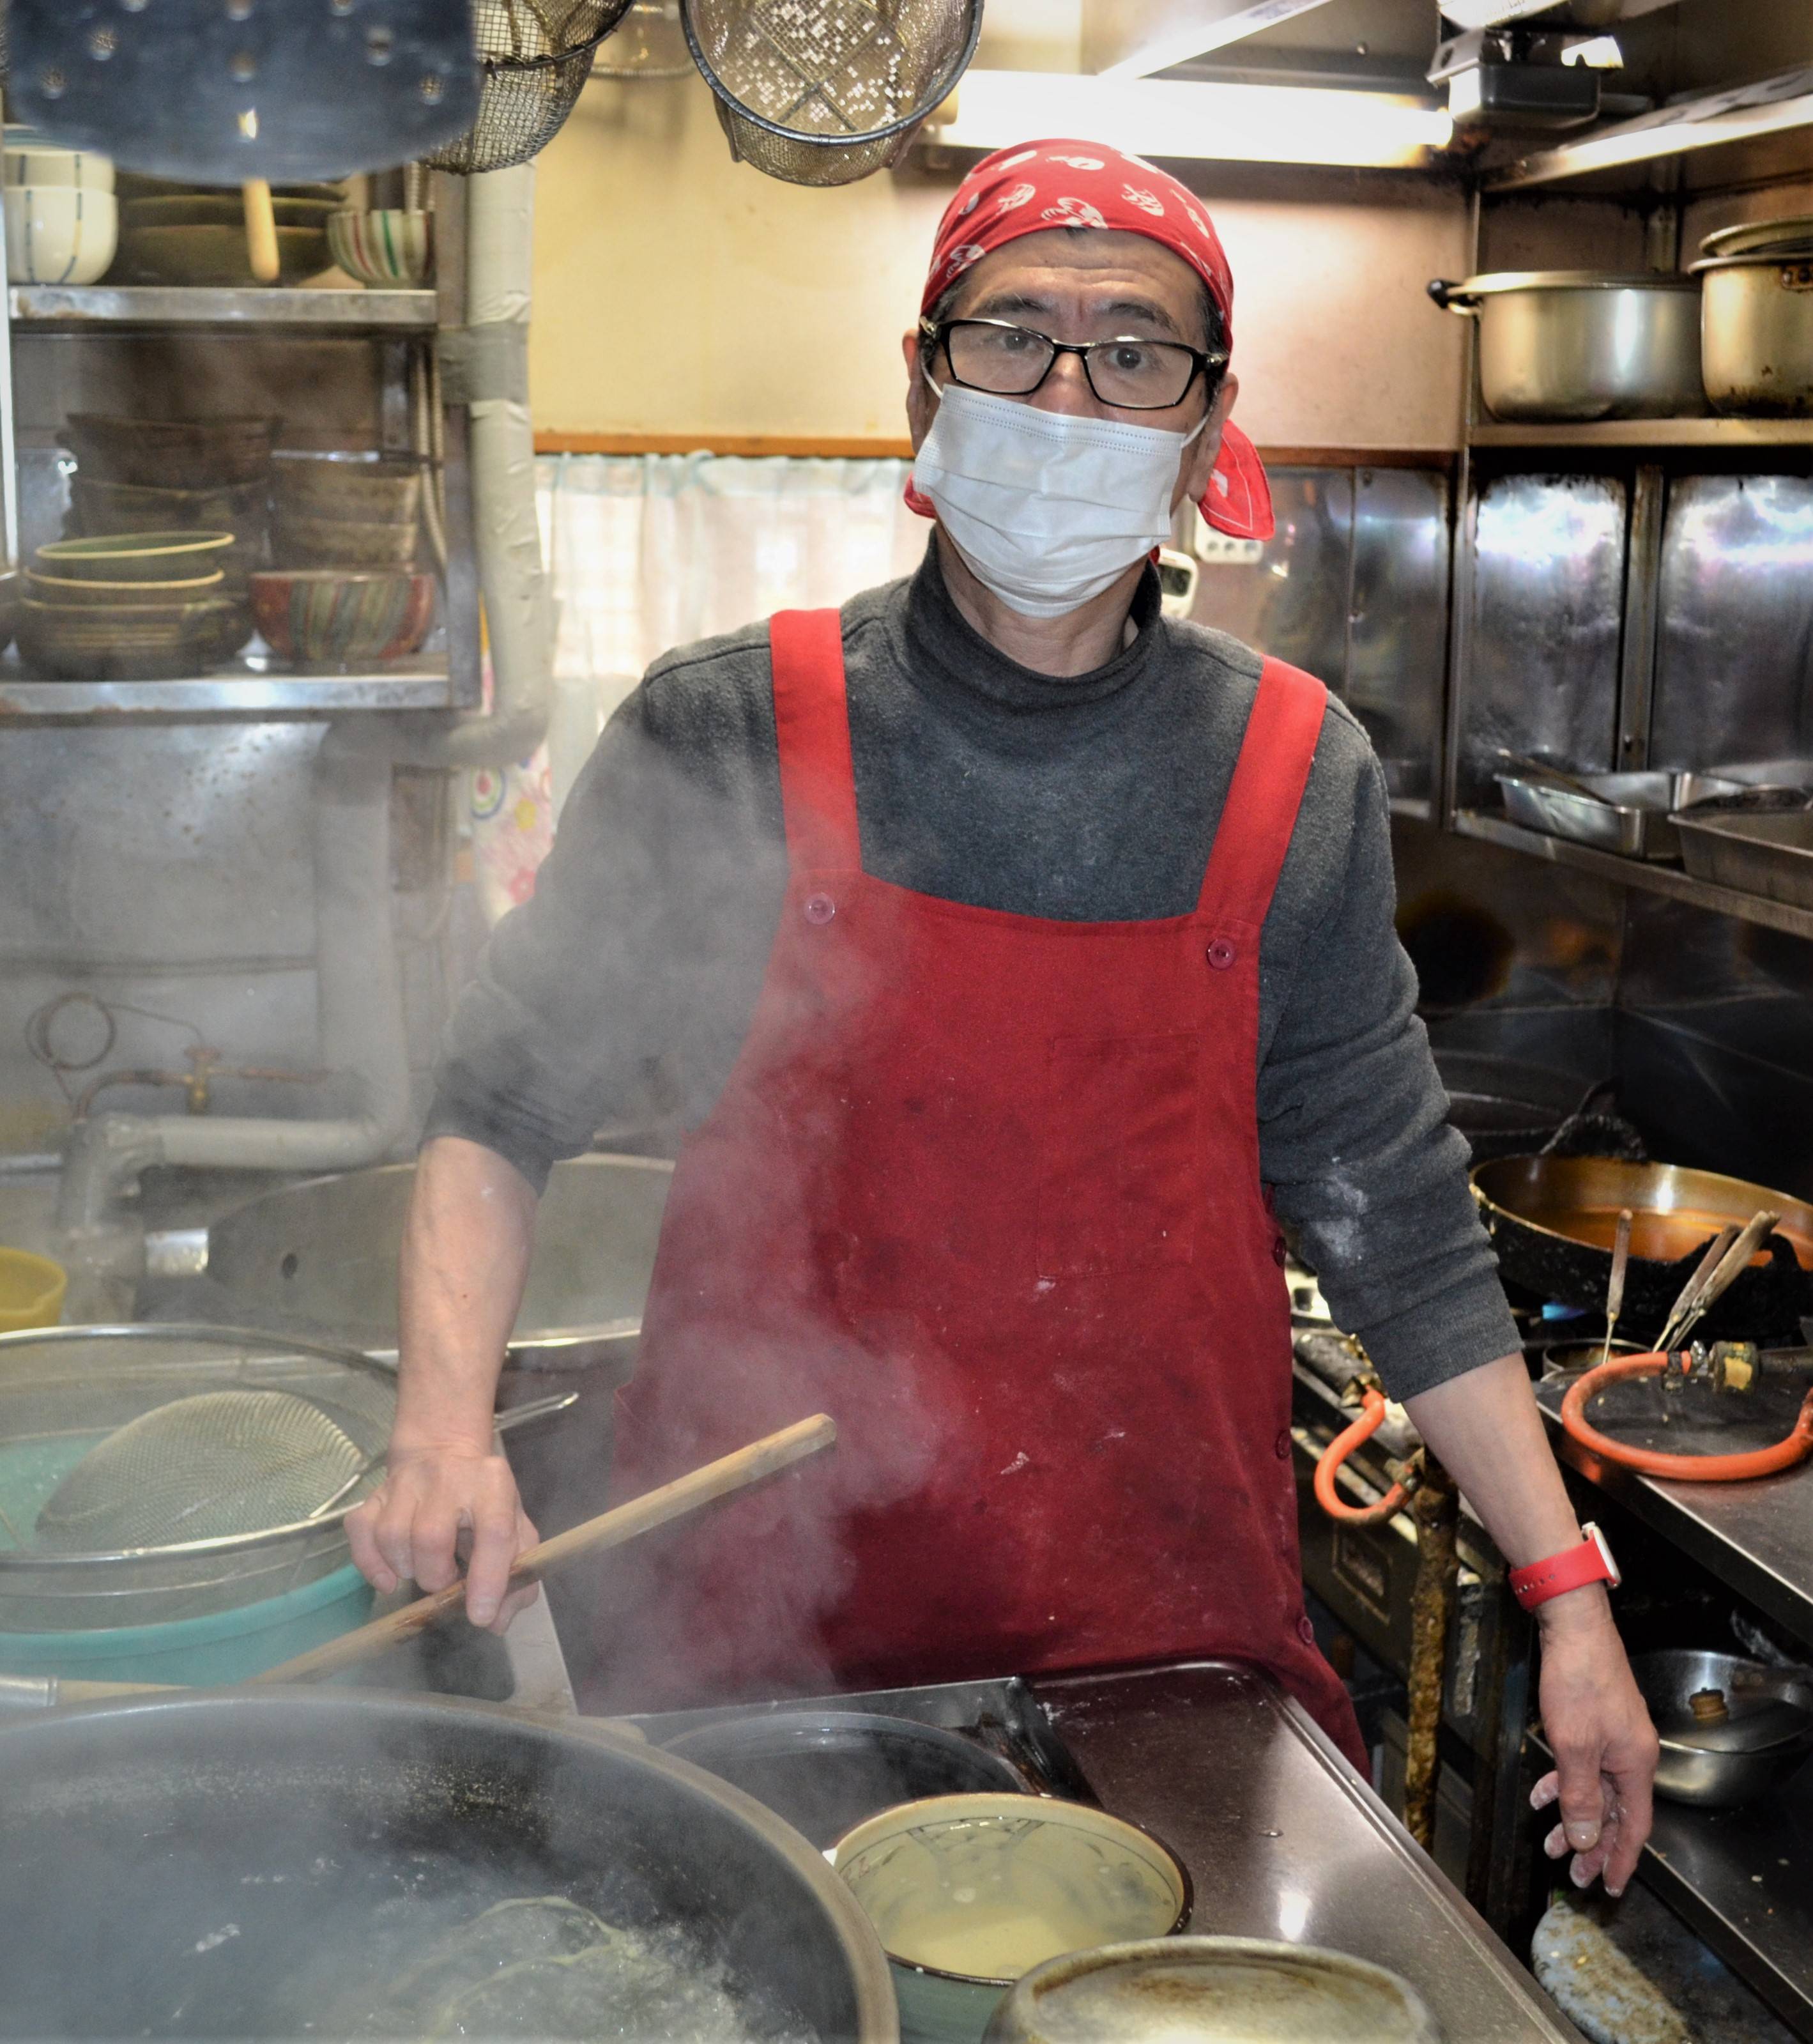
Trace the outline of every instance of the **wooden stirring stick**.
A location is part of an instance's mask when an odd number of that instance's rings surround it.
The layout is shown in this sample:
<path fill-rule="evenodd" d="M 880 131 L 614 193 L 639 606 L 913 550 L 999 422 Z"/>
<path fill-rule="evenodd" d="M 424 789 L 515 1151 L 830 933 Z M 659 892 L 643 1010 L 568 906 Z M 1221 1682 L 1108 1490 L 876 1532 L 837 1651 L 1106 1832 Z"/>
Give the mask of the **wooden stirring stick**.
<path fill-rule="evenodd" d="M 837 1428 L 831 1416 L 820 1413 L 774 1433 L 525 1550 L 517 1557 L 508 1582 L 511 1592 L 535 1582 L 569 1561 L 622 1545 L 655 1528 L 762 1480 L 835 1443 Z M 413 1638 L 463 1608 L 466 1584 L 460 1581 L 248 1679 L 259 1684 L 313 1681 Z"/>
<path fill-rule="evenodd" d="M 280 275 L 280 262 L 271 190 L 268 181 L 257 179 L 244 181 L 241 188 L 249 263 L 253 279 L 261 284 L 276 283 Z"/>

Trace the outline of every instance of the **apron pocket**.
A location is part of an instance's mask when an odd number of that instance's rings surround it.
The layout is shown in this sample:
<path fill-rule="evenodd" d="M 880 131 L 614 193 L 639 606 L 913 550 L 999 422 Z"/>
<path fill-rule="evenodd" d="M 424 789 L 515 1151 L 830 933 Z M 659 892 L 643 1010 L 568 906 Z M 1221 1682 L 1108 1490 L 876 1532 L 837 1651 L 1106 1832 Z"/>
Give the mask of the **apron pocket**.
<path fill-rule="evenodd" d="M 1041 1278 L 1090 1275 L 1193 1259 L 1204 1197 L 1200 1078 L 1202 1039 L 1193 1032 L 1116 1038 L 1060 1037 L 1049 1042 L 1039 1199 L 1037 1258 Z"/>

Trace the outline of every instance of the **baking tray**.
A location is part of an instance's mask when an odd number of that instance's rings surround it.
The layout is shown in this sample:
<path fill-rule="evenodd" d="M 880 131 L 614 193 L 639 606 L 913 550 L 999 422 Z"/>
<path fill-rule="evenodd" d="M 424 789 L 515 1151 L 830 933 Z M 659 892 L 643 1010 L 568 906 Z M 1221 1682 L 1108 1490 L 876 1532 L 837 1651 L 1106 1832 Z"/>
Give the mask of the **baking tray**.
<path fill-rule="evenodd" d="M 1682 855 L 1671 813 L 1711 797 L 1736 792 L 1737 782 L 1700 773 L 1678 770 L 1584 774 L 1578 778 L 1594 792 L 1594 798 L 1534 774 L 1497 774 L 1508 818 L 1523 827 L 1629 857 L 1658 863 Z"/>
<path fill-rule="evenodd" d="M 1671 819 L 1678 833 L 1684 866 L 1690 874 L 1719 886 L 1795 907 L 1813 909 L 1813 810 L 1800 809 L 1774 812 L 1718 812 L 1680 814 Z"/>

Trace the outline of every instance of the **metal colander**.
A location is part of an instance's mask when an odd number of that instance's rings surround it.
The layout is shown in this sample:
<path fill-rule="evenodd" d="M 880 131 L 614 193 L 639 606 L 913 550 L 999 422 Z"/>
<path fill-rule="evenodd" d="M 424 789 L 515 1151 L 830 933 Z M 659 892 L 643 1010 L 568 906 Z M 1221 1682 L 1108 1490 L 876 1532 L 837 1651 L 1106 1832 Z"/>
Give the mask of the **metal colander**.
<path fill-rule="evenodd" d="M 630 0 L 472 0 L 473 26 L 481 73 L 480 112 L 467 133 L 422 159 L 434 167 L 463 175 L 498 170 L 528 161 L 551 141 L 570 115 L 590 73 L 597 44 L 616 27 Z"/>
<path fill-rule="evenodd" d="M 317 1579 L 348 1562 L 344 1516 L 378 1481 L 395 1404 L 394 1370 L 360 1353 L 238 1330 L 138 1324 L 119 1327 L 54 1327 L 0 1336 L 0 1631 L 50 1631 L 160 1623 L 246 1605 Z M 371 1466 L 323 1512 L 318 1509 L 367 1463 Z"/>
<path fill-rule="evenodd" d="M 287 1391 L 230 1389 L 178 1399 L 132 1420 L 108 1435 L 69 1471 L 39 1511 L 35 1525 L 36 1544 L 64 1552 L 117 1553 L 254 1533 L 305 1520 L 327 1506 L 371 1466 L 384 1442 L 376 1427 Z M 365 1445 L 341 1421 L 356 1426 Z"/>
<path fill-rule="evenodd" d="M 795 183 L 828 186 L 853 182 L 893 163 L 910 142 L 913 131 L 949 94 L 971 60 L 981 25 L 981 0 L 682 0 L 682 18 L 694 60 L 717 96 L 719 117 L 736 157 L 769 175 Z"/>

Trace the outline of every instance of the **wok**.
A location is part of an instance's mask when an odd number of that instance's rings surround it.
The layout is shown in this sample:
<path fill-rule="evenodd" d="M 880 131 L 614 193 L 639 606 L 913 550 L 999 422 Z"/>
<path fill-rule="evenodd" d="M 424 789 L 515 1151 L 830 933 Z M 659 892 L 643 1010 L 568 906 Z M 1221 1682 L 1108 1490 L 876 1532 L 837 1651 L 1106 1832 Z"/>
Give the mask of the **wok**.
<path fill-rule="evenodd" d="M 1813 1308 L 1813 1208 L 1784 1193 L 1724 1176 L 1675 1166 L 1596 1158 L 1529 1156 L 1496 1159 L 1476 1166 L 1471 1175 L 1476 1197 L 1506 1278 L 1541 1296 L 1592 1312 L 1604 1307 L 1619 1212 L 1628 1207 L 1634 1216 L 1621 1325 L 1627 1335 L 1654 1337 L 1710 1239 L 1729 1222 L 1741 1226 L 1762 1207 L 1780 1213 L 1780 1220 L 1759 1258 L 1735 1281 L 1695 1331 L 1702 1339 L 1796 1339 L 1800 1319 Z"/>
<path fill-rule="evenodd" d="M 750 2032 L 893 2044 L 898 2031 L 885 1958 L 866 1919 L 818 1854 L 767 1811 L 700 1770 L 596 1727 L 547 1722 L 463 1699 L 278 1690 L 255 1695 L 198 1692 L 49 1713 L 0 1728 L 0 2034 L 5 2038 L 323 2035 L 378 1980 L 405 1973 L 425 1946 L 505 1896 L 559 1895 L 625 1927 L 679 1927 L 716 1962 Z"/>
<path fill-rule="evenodd" d="M 1655 1781 L 1656 1793 L 1675 1801 L 1715 1806 L 1738 1804 L 1761 1796 L 1793 1773 L 1813 1754 L 1813 1677 L 1806 1669 L 1775 1669 L 1722 1652 L 1669 1648 L 1634 1656 L 1631 1668 L 1660 1736 L 1661 1752 Z M 1727 1716 L 1714 1723 L 1696 1719 L 1689 1700 L 1696 1693 L 1717 1692 L 1726 1701 Z"/>

